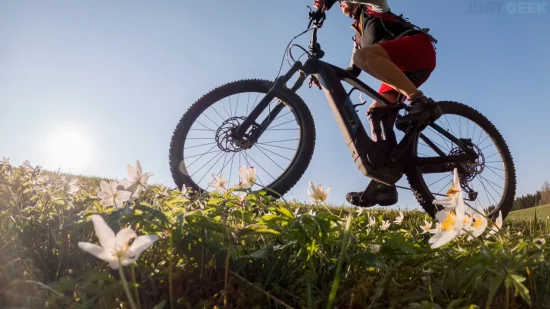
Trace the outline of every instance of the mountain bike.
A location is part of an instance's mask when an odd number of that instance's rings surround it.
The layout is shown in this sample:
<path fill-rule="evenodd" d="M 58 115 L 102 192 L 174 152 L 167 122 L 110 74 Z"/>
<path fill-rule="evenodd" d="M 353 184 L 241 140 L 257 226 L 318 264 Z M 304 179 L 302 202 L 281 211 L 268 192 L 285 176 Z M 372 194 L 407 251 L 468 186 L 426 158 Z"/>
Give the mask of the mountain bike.
<path fill-rule="evenodd" d="M 494 219 L 500 210 L 505 219 L 512 206 L 516 190 L 516 172 L 509 148 L 497 128 L 483 115 L 472 107 L 453 101 L 437 101 L 444 114 L 435 123 L 411 124 L 402 130 L 393 130 L 394 122 L 378 121 L 388 117 L 399 118 L 410 109 L 401 95 L 396 102 L 390 102 L 360 80 L 341 68 L 321 60 L 325 54 L 317 40 L 317 33 L 326 19 L 325 13 L 310 9 L 308 29 L 292 39 L 285 51 L 294 62 L 288 72 L 272 81 L 257 79 L 237 80 L 215 88 L 196 101 L 184 114 L 174 130 L 170 144 L 169 161 L 171 174 L 178 187 L 186 186 L 200 192 L 206 192 L 214 174 L 227 180 L 230 186 L 234 178 L 238 184 L 238 170 L 239 166 L 256 167 L 259 190 L 268 189 L 267 193 L 277 198 L 284 195 L 300 180 L 312 160 L 316 139 L 316 129 L 312 115 L 307 105 L 296 93 L 310 76 L 309 87 L 315 85 L 323 91 L 356 166 L 363 175 L 371 179 L 371 183 L 396 184 L 405 174 L 410 187 L 397 186 L 412 191 L 416 199 L 425 211 L 433 217 L 441 207 L 432 203 L 439 196 L 445 196 L 453 177 L 454 168 L 458 170 L 466 204 L 473 206 L 489 207 L 488 216 Z M 355 104 L 350 100 L 353 90 L 385 104 L 373 110 L 375 129 L 383 131 L 384 139 L 375 141 L 367 134 L 356 109 L 367 101 Z M 308 49 L 291 42 L 308 31 L 313 31 Z M 293 58 L 292 47 L 300 48 L 308 58 L 303 63 Z M 444 129 L 452 116 L 459 117 L 458 130 Z M 487 178 L 502 171 L 502 186 Z M 290 89 L 287 84 L 296 73 L 300 74 Z M 486 141 L 493 142 L 495 151 L 487 150 Z M 432 156 L 425 155 L 422 146 L 433 152 Z M 498 187 L 503 191 L 500 198 L 494 196 Z M 398 144 L 396 134 L 401 131 L 403 135 Z M 480 192 L 486 195 L 488 201 L 481 201 Z M 275 169 L 278 174 L 267 172 L 266 167 Z M 208 150 L 198 153 L 199 146 Z M 495 162 L 497 154 L 503 160 Z M 432 193 L 430 185 L 437 185 Z M 435 182 L 428 179 L 432 176 L 436 177 Z M 296 125 L 288 126 L 294 120 Z M 191 132 L 198 135 L 191 138 Z M 204 173 L 204 167 L 211 167 Z M 352 87 L 348 92 L 345 87 Z"/>

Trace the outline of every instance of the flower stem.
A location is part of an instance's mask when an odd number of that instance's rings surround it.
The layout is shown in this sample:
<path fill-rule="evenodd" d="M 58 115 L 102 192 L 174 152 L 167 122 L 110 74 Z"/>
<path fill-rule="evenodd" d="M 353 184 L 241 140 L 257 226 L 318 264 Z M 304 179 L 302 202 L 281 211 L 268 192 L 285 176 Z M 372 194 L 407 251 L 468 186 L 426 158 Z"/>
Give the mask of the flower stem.
<path fill-rule="evenodd" d="M 131 277 L 134 288 L 134 295 L 136 299 L 137 303 L 139 309 L 141 309 L 141 305 L 140 302 L 139 293 L 136 280 L 135 272 L 135 268 L 134 264 L 131 264 L 130 268 L 131 272 Z"/>
<path fill-rule="evenodd" d="M 339 255 L 337 265 L 336 272 L 331 289 L 328 301 L 326 309 L 331 309 L 336 298 L 336 294 L 338 289 L 341 277 L 341 273 L 345 254 L 345 250 L 349 237 L 350 232 L 349 232 L 352 216 L 351 210 L 349 210 L 348 216 L 344 232 L 344 236 L 342 241 Z"/>
<path fill-rule="evenodd" d="M 122 265 L 121 266 L 120 264 L 118 269 L 122 284 L 127 297 L 129 299 L 130 305 L 132 309 L 137 309 L 137 307 L 133 299 L 129 289 L 127 281 L 125 277 Z"/>
<path fill-rule="evenodd" d="M 173 239 L 172 232 L 170 229 L 169 238 L 169 253 L 168 251 L 169 267 L 168 277 L 169 283 L 169 292 L 170 304 L 170 308 L 175 308 L 173 300 Z"/>
<path fill-rule="evenodd" d="M 229 246 L 225 263 L 225 271 L 224 290 L 224 307 L 227 308 L 228 296 L 228 284 L 229 272 L 229 268 L 230 256 L 233 246 L 231 242 Z"/>

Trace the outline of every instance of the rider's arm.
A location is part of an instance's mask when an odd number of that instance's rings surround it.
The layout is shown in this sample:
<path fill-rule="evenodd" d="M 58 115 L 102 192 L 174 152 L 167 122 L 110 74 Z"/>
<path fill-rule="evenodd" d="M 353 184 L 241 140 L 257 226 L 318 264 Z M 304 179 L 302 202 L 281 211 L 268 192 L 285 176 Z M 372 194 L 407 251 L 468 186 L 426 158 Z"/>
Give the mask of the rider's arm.
<path fill-rule="evenodd" d="M 365 4 L 371 7 L 372 10 L 377 12 L 381 12 L 381 13 L 389 11 L 389 7 L 387 1 L 388 0 L 344 0 L 342 1 L 347 2 L 359 4 Z M 325 5 L 326 9 L 328 10 L 338 1 L 336 0 L 326 0 Z"/>
<path fill-rule="evenodd" d="M 354 64 L 353 58 L 356 51 L 359 47 L 357 43 L 354 42 L 354 46 L 352 52 L 350 63 L 348 67 L 345 70 L 351 74 L 356 77 L 358 77 L 362 71 L 361 70 L 361 69 Z"/>

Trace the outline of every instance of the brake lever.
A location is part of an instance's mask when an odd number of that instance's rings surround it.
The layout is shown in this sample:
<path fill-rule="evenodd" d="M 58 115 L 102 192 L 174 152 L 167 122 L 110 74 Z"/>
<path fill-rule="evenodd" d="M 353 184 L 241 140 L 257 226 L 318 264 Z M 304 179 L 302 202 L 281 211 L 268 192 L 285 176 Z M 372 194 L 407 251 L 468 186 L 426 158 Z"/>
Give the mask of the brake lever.
<path fill-rule="evenodd" d="M 309 12 L 309 16 L 310 20 L 307 29 L 309 29 L 310 28 L 312 23 L 315 22 L 315 26 L 317 26 L 317 28 L 321 28 L 326 18 L 326 15 L 324 11 L 318 10 L 313 11 L 313 9 L 308 5 Z"/>

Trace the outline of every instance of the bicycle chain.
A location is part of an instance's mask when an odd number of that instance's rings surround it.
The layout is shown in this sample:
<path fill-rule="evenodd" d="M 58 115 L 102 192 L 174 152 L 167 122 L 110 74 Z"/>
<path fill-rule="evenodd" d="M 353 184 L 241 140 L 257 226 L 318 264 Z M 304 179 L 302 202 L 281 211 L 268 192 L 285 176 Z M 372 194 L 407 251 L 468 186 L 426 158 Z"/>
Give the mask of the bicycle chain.
<path fill-rule="evenodd" d="M 398 188 L 411 191 L 413 190 L 410 188 L 396 185 L 396 188 Z M 430 192 L 435 196 L 435 195 L 445 197 L 448 195 L 444 194 Z"/>

